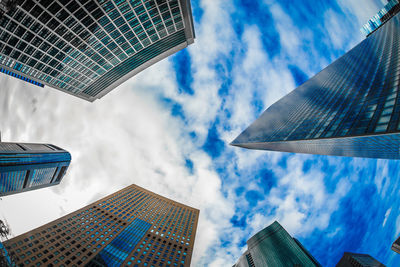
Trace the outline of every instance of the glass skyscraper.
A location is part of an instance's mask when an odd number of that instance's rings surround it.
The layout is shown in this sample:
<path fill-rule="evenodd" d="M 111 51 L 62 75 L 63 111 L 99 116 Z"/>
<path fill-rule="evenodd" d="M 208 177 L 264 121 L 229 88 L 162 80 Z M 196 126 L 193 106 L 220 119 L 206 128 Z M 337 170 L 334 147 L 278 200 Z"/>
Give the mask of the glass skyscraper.
<path fill-rule="evenodd" d="M 237 263 L 232 267 L 263 267 L 268 266 L 281 267 L 304 266 L 311 267 L 316 266 L 320 267 L 321 266 L 313 256 L 303 247 L 299 241 L 291 237 L 289 233 L 276 221 L 274 223 L 259 232 L 247 241 L 248 249 L 239 259 Z"/>
<path fill-rule="evenodd" d="M 6 249 L 17 257 L 17 266 L 57 266 L 61 267 L 72 266 L 103 267 L 114 266 L 183 267 L 190 266 L 197 225 L 200 211 L 156 194 L 135 185 L 131 185 L 117 192 L 95 202 L 83 208 L 38 228 L 4 242 Z"/>
<path fill-rule="evenodd" d="M 56 146 L 48 144 L 9 143 L 4 142 L 0 142 L 0 196 L 2 196 L 41 188 L 59 184 L 69 166 L 71 159 L 70 153 Z"/>
<path fill-rule="evenodd" d="M 336 267 L 351 267 L 355 266 L 360 267 L 385 267 L 385 265 L 384 265 L 375 259 L 371 256 L 366 254 L 362 254 L 345 252 L 343 256 L 339 262 L 337 263 Z"/>
<path fill-rule="evenodd" d="M 376 30 L 359 44 L 313 77 L 271 106 L 230 144 L 247 148 L 289 152 L 344 156 L 395 159 L 400 159 L 400 99 L 399 90 L 400 68 L 400 18 L 398 13 Z"/>
<path fill-rule="evenodd" d="M 399 12 L 399 1 L 397 0 L 388 0 L 388 3 L 374 16 L 360 29 L 362 33 L 363 33 L 367 36 L 377 29 L 384 23 L 392 16 L 396 13 Z"/>
<path fill-rule="evenodd" d="M 128 79 L 146 68 L 193 43 L 195 37 L 191 11 L 190 0 L 129 0 L 125 1 L 109 0 L 61 0 L 57 1 L 45 0 L 24 0 L 4 14 L 0 19 L 0 71 L 42 87 L 46 85 L 89 101 L 93 101 L 103 96 Z"/>

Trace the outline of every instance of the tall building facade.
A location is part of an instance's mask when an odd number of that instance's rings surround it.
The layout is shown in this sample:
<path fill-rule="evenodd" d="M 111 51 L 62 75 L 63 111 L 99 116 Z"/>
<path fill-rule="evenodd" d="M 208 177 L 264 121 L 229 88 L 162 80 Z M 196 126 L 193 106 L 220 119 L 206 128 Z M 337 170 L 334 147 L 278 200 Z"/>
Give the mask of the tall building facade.
<path fill-rule="evenodd" d="M 340 261 L 337 263 L 336 267 L 355 267 L 353 266 L 362 267 L 385 267 L 385 265 L 384 265 L 375 259 L 371 256 L 366 254 L 362 254 L 345 252 L 342 257 Z"/>
<path fill-rule="evenodd" d="M 392 250 L 400 254 L 400 236 L 392 245 Z"/>
<path fill-rule="evenodd" d="M 12 194 L 46 187 L 56 185 L 60 183 L 68 168 L 71 161 L 71 157 L 70 153 L 56 146 L 48 144 L 11 143 L 4 142 L 0 142 L 0 196 Z"/>
<path fill-rule="evenodd" d="M 299 241 L 291 237 L 289 233 L 276 221 L 252 237 L 247 242 L 248 248 L 246 252 L 240 257 L 238 261 L 233 267 L 257 267 L 274 266 L 278 267 L 291 266 L 305 266 L 309 267 L 316 266 L 320 267 L 321 266 L 313 256 L 303 247 Z"/>
<path fill-rule="evenodd" d="M 398 0 L 388 0 L 388 3 L 375 15 L 360 29 L 362 33 L 363 33 L 367 36 L 368 36 L 374 31 L 379 28 L 382 24 L 389 20 L 393 15 L 397 14 L 400 10 L 400 5 Z"/>
<path fill-rule="evenodd" d="M 0 0 L 0 18 L 6 12 L 10 11 L 12 8 L 16 8 L 15 7 L 20 0 Z"/>
<path fill-rule="evenodd" d="M 86 266 L 90 267 L 109 266 L 161 266 L 190 266 L 191 259 L 199 214 L 199 210 L 179 203 L 151 192 L 135 185 L 131 185 L 94 203 L 43 226 L 9 240 L 4 243 L 10 253 L 16 252 L 18 266 Z"/>
<path fill-rule="evenodd" d="M 195 37 L 191 11 L 190 0 L 129 0 L 125 1 L 109 0 L 60 0 L 56 1 L 46 0 L 23 0 L 15 7 L 6 12 L 0 19 L 0 67 L 2 72 L 40 86 L 46 85 L 89 101 L 93 101 L 103 96 L 128 79 L 146 68 L 193 43 Z"/>
<path fill-rule="evenodd" d="M 394 16 L 355 47 L 303 84 L 271 106 L 254 122 L 237 137 L 231 144 L 237 146 L 254 149 L 314 154 L 373 158 L 400 159 L 400 104 L 399 91 L 400 69 L 400 19 L 399 14 Z"/>

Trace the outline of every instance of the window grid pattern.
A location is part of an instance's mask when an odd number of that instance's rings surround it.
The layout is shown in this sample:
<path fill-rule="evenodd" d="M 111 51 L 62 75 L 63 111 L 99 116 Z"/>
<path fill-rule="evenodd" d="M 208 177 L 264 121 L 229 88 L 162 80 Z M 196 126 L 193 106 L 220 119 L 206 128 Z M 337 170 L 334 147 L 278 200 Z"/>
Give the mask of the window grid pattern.
<path fill-rule="evenodd" d="M 12 143 L 0 142 L 0 151 L 24 151 L 24 149 L 22 149 L 22 147 L 15 143 Z"/>
<path fill-rule="evenodd" d="M 159 55 L 185 42 L 186 37 L 184 32 L 185 31 L 181 30 L 167 37 L 162 39 L 158 42 L 140 51 L 102 76 L 101 78 L 97 80 L 85 89 L 82 93 L 82 95 L 95 96 L 122 77 Z"/>
<path fill-rule="evenodd" d="M 48 184 L 50 183 L 52 179 L 55 174 L 57 168 L 55 166 L 54 168 L 50 168 L 34 169 L 32 173 L 32 181 L 30 185 L 31 186 L 37 186 L 41 185 Z"/>
<path fill-rule="evenodd" d="M 50 186 L 60 182 L 66 171 L 71 161 L 71 156 L 68 152 L 56 147 L 56 146 L 45 144 L 19 143 L 10 143 L 0 142 L 0 196 L 18 193 L 24 191 L 37 188 L 37 187 Z"/>
<path fill-rule="evenodd" d="M 7 13 L 0 19 L 0 27 L 3 31 L 0 35 L 0 64 L 23 74 L 44 82 L 56 88 L 68 91 L 74 94 L 81 92 L 108 71 L 117 66 L 128 58 L 176 32 L 185 28 L 181 7 L 178 0 L 140 0 L 118 1 L 91 0 L 87 1 L 58 1 L 40 0 L 30 1 L 26 0 L 14 10 Z"/>
<path fill-rule="evenodd" d="M 19 260 L 18 264 L 24 266 L 46 266 L 50 265 L 64 267 L 62 266 L 81 265 L 87 259 L 95 254 L 119 233 L 126 224 L 117 218 L 100 210 L 94 206 L 77 211 L 69 218 L 63 218 L 40 228 L 37 231 L 6 245 L 9 251 L 15 252 Z"/>
<path fill-rule="evenodd" d="M 167 242 L 164 240 L 153 234 L 149 233 L 142 241 L 140 245 L 136 247 L 135 251 L 131 255 L 125 263 L 129 266 L 135 266 L 133 267 L 144 266 L 166 266 L 170 267 L 175 266 L 185 266 L 185 262 L 187 265 L 188 252 L 188 248 L 178 244 L 175 242 Z"/>
<path fill-rule="evenodd" d="M 136 218 L 133 222 L 129 225 L 109 244 L 98 254 L 104 261 L 107 266 L 120 266 L 125 260 L 128 256 L 132 249 L 132 247 L 135 247 L 143 237 L 149 228 L 150 228 L 151 224 Z"/>
<path fill-rule="evenodd" d="M 22 190 L 27 172 L 28 171 L 15 171 L 13 172 L 0 172 L 0 192 L 12 192 Z"/>
<path fill-rule="evenodd" d="M 260 117 L 235 140 L 233 144 L 245 144 L 251 146 L 252 143 L 262 143 L 288 141 L 330 139 L 334 137 L 354 137 L 359 136 L 395 133 L 400 132 L 400 100 L 399 91 L 400 69 L 400 28 L 399 15 L 396 15 L 377 31 L 343 56 L 267 109 Z"/>
<path fill-rule="evenodd" d="M 7 241 L 5 245 L 10 251 L 14 251 L 19 257 L 18 263 L 22 266 L 38 266 L 51 264 L 55 266 L 104 266 L 108 265 L 125 266 L 185 266 L 190 266 L 190 262 L 198 216 L 198 210 L 185 206 L 132 185 L 67 216 L 20 236 Z"/>
<path fill-rule="evenodd" d="M 322 266 L 304 250 L 302 246 L 293 239 L 290 235 L 278 222 L 275 222 L 257 233 L 247 241 L 248 249 L 247 253 L 251 254 L 253 266 L 300 266 L 321 267 Z M 245 261 L 243 257 L 241 261 Z"/>

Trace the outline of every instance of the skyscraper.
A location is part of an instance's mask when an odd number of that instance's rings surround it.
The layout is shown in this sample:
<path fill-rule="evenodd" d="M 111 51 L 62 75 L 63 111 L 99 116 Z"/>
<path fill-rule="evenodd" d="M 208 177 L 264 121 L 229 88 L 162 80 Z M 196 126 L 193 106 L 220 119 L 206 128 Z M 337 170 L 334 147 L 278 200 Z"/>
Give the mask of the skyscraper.
<path fill-rule="evenodd" d="M 48 144 L 9 143 L 4 142 L 0 142 L 0 196 L 2 196 L 41 188 L 59 184 L 65 173 L 71 161 L 71 155 L 66 151 L 56 146 Z"/>
<path fill-rule="evenodd" d="M 337 263 L 336 267 L 351 267 L 355 266 L 362 267 L 385 267 L 385 265 L 384 265 L 375 259 L 371 256 L 366 254 L 362 254 L 345 252 L 342 257 L 340 261 Z"/>
<path fill-rule="evenodd" d="M 342 156 L 396 159 L 400 159 L 400 99 L 398 94 L 399 90 L 400 68 L 400 19 L 399 14 L 394 16 L 383 24 L 358 45 L 287 95 L 272 105 L 252 124 L 230 144 L 246 148 L 290 152 Z"/>
<path fill-rule="evenodd" d="M 291 237 L 287 231 L 276 221 L 259 232 L 247 241 L 248 249 L 239 259 L 237 263 L 232 267 L 246 267 L 285 266 L 305 266 L 309 267 L 316 266 L 321 266 L 311 254 L 303 247 L 299 241 Z"/>
<path fill-rule="evenodd" d="M 392 250 L 400 254 L 400 236 L 392 245 Z"/>
<path fill-rule="evenodd" d="M 6 12 L 7 12 L 16 6 L 18 1 L 21 1 L 19 0 L 0 0 L 0 18 Z"/>
<path fill-rule="evenodd" d="M 388 0 L 388 3 L 375 15 L 360 29 L 362 33 L 363 33 L 367 36 L 377 29 L 384 23 L 389 20 L 392 16 L 396 14 L 400 11 L 399 6 L 400 8 L 399 1 L 397 0 Z"/>
<path fill-rule="evenodd" d="M 191 258 L 199 214 L 198 210 L 163 197 L 135 185 L 131 185 L 117 192 L 95 202 L 83 208 L 38 228 L 9 240 L 4 243 L 8 251 L 18 256 L 17 266 L 86 266 L 90 267 L 109 266 L 190 266 Z"/>
<path fill-rule="evenodd" d="M 16 7 L 9 10 L 0 19 L 0 71 L 7 74 L 40 86 L 46 85 L 89 101 L 100 98 L 128 79 L 146 68 L 193 43 L 195 37 L 191 11 L 190 0 L 130 0 L 126 1 L 106 0 L 90 0 L 86 1 L 70 0 L 53 1 L 49 0 L 25 0 L 20 2 Z"/>

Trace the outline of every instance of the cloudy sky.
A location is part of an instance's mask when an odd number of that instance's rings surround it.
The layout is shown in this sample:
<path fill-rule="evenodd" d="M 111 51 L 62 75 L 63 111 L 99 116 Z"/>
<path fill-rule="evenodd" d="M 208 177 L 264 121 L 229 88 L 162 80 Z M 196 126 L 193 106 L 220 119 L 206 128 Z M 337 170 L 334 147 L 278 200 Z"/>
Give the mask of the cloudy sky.
<path fill-rule="evenodd" d="M 312 76 L 363 39 L 359 28 L 383 6 L 384 0 L 310 0 L 288 1 L 258 0 L 192 0 L 197 38 L 195 44 L 144 71 L 99 100 L 89 103 L 50 88 L 40 88 L 0 74 L 0 126 L 3 141 L 51 143 L 70 151 L 73 158 L 70 169 L 59 186 L 5 197 L 0 202 L 0 217 L 5 218 L 10 225 L 14 236 L 33 229 L 133 183 L 201 210 L 192 266 L 232 266 L 246 247 L 246 240 L 277 219 L 294 236 L 298 238 L 324 266 L 334 266 L 345 251 L 368 253 L 389 266 L 400 266 L 400 256 L 390 250 L 391 244 L 400 233 L 399 161 L 346 158 L 248 150 L 229 146 L 230 142 L 270 105 Z"/>

